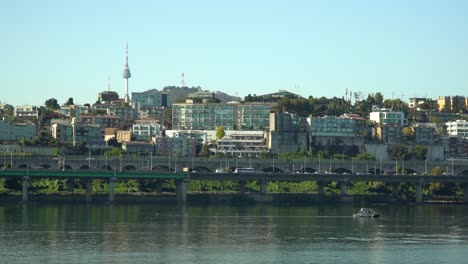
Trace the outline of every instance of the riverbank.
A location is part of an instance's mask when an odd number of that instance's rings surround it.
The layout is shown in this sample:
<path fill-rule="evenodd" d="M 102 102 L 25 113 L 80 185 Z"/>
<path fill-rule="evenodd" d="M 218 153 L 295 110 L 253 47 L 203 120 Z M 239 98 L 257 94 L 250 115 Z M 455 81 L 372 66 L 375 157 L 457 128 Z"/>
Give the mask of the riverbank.
<path fill-rule="evenodd" d="M 275 193 L 263 195 L 257 194 L 251 194 L 243 195 L 231 193 L 232 194 L 215 193 L 189 193 L 187 196 L 187 204 L 267 204 L 290 205 L 317 204 L 340 204 L 340 203 L 361 205 L 372 204 L 411 204 L 415 202 L 413 198 L 406 199 L 397 198 L 384 194 L 357 194 L 341 197 L 337 194 L 320 195 L 312 193 Z M 154 194 L 140 193 L 138 194 L 119 194 L 115 195 L 115 203 L 122 204 L 141 204 L 148 203 L 163 204 L 177 204 L 175 193 Z M 28 203 L 32 204 L 39 203 L 49 203 L 80 204 L 87 203 L 83 194 L 30 194 Z M 424 203 L 431 204 L 463 204 L 463 200 L 461 197 L 441 196 L 425 197 Z M 22 199 L 21 195 L 11 194 L 0 194 L 0 203 L 22 203 Z M 93 194 L 91 203 L 102 204 L 109 203 L 109 194 Z"/>

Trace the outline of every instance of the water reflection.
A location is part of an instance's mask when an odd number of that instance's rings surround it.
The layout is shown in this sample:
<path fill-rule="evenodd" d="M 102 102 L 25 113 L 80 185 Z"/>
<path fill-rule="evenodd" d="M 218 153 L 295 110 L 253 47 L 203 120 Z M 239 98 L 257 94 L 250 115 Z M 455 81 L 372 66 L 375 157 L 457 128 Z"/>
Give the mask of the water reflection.
<path fill-rule="evenodd" d="M 351 206 L 222 206 L 110 205 L 0 205 L 0 239 L 5 242 L 0 245 L 0 254 L 11 260 L 37 260 L 33 262 L 61 262 L 84 263 L 96 259 L 106 262 L 132 262 L 153 263 L 156 259 L 168 263 L 177 262 L 191 262 L 216 263 L 221 259 L 228 263 L 237 256 L 248 262 L 262 253 L 263 261 L 274 263 L 295 263 L 300 256 L 320 258 L 326 252 L 350 254 L 354 251 L 353 260 L 358 254 L 373 263 L 377 257 L 391 258 L 388 252 L 400 251 L 408 247 L 428 247 L 435 245 L 444 248 L 456 245 L 467 246 L 468 214 L 465 206 L 384 206 L 376 208 L 382 215 L 378 218 L 353 218 L 352 214 L 359 209 Z M 22 254 L 17 250 L 18 246 L 30 253 Z M 280 256 L 288 255 L 287 260 Z"/>

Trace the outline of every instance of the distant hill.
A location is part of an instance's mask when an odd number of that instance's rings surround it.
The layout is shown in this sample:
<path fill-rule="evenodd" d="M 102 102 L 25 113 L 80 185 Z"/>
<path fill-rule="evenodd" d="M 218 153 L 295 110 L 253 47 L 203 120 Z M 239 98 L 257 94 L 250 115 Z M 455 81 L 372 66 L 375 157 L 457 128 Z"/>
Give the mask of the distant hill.
<path fill-rule="evenodd" d="M 175 102 L 179 100 L 180 99 L 184 99 L 188 98 L 188 94 L 195 93 L 203 89 L 200 87 L 190 87 L 192 88 L 187 87 L 165 86 L 162 91 L 168 93 L 170 102 Z M 220 91 L 216 91 L 215 93 L 215 97 L 221 101 L 222 103 L 231 101 L 240 100 L 240 98 L 235 96 L 232 96 Z"/>

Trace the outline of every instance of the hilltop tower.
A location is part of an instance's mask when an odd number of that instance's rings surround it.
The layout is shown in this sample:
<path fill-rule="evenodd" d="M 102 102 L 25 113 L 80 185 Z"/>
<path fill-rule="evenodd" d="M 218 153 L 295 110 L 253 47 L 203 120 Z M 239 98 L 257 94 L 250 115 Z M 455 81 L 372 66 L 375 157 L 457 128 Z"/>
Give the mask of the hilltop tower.
<path fill-rule="evenodd" d="M 181 86 L 182 88 L 185 87 L 184 73 L 182 73 L 181 78 Z"/>
<path fill-rule="evenodd" d="M 127 104 L 130 100 L 129 95 L 128 83 L 128 79 L 132 77 L 131 76 L 130 70 L 128 64 L 128 44 L 127 42 L 126 51 L 126 61 L 124 70 L 122 75 L 125 80 L 125 92 L 124 99 Z"/>

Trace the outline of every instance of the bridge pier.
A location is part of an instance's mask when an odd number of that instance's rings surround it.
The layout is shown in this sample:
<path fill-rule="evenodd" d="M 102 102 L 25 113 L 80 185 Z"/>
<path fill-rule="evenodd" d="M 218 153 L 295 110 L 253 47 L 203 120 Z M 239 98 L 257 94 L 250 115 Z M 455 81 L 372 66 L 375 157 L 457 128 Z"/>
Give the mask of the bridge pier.
<path fill-rule="evenodd" d="M 156 180 L 155 183 L 156 190 L 155 190 L 157 194 L 162 194 L 163 190 L 163 180 Z"/>
<path fill-rule="evenodd" d="M 109 180 L 108 186 L 109 196 L 109 202 L 112 203 L 115 201 L 115 185 L 116 179 L 115 177 L 111 177 Z"/>
<path fill-rule="evenodd" d="M 347 188 L 348 180 L 343 180 L 345 181 L 341 181 L 340 188 L 340 196 L 342 197 L 347 195 Z"/>
<path fill-rule="evenodd" d="M 393 183 L 392 186 L 392 195 L 395 199 L 398 196 L 399 186 L 401 184 L 397 183 Z"/>
<path fill-rule="evenodd" d="M 67 190 L 68 192 L 72 193 L 74 190 L 74 178 L 69 178 L 66 180 Z"/>
<path fill-rule="evenodd" d="M 261 180 L 260 183 L 260 193 L 264 195 L 267 194 L 267 182 L 264 178 L 264 180 Z"/>
<path fill-rule="evenodd" d="M 246 193 L 246 182 L 241 180 L 240 182 L 239 180 L 239 194 L 241 195 L 245 195 Z"/>
<path fill-rule="evenodd" d="M 91 179 L 86 179 L 85 186 L 85 198 L 86 202 L 91 202 L 92 200 L 92 184 L 93 180 Z"/>
<path fill-rule="evenodd" d="M 463 189 L 463 201 L 464 203 L 468 203 L 468 184 L 464 184 Z"/>
<path fill-rule="evenodd" d="M 323 196 L 324 194 L 324 189 L 325 183 L 323 182 L 317 182 L 317 192 L 319 196 Z"/>
<path fill-rule="evenodd" d="M 416 193 L 416 203 L 421 204 L 419 203 L 423 203 L 423 195 L 422 191 L 423 183 L 422 181 L 415 183 L 416 187 L 415 185 Z"/>
<path fill-rule="evenodd" d="M 22 201 L 23 203 L 27 203 L 29 199 L 29 181 L 30 177 L 28 176 L 23 176 L 22 181 Z"/>
<path fill-rule="evenodd" d="M 187 199 L 188 180 L 186 179 L 182 179 L 184 180 L 177 180 L 176 183 L 176 199 L 178 203 L 185 203 Z"/>

